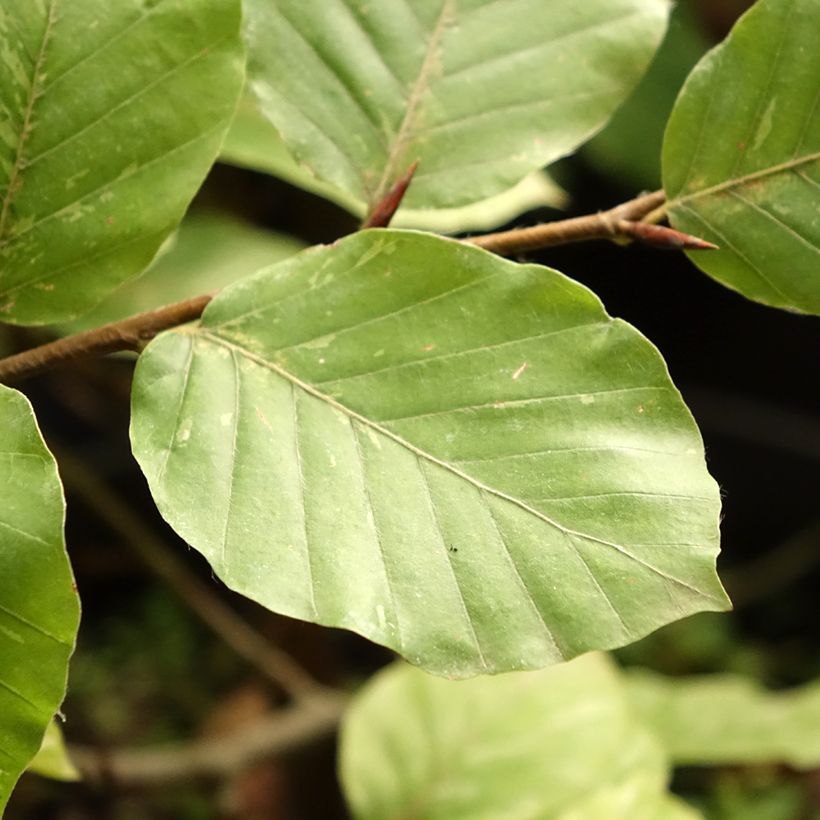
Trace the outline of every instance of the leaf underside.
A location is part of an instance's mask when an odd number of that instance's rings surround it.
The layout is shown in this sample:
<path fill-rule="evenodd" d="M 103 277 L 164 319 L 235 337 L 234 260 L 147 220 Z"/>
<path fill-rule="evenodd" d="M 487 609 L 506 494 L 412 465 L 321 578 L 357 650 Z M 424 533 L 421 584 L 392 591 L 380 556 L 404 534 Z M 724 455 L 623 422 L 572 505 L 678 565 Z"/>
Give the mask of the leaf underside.
<path fill-rule="evenodd" d="M 39 749 L 45 732 L 65 694 L 68 661 L 72 652 L 79 619 L 79 605 L 63 540 L 64 501 L 55 463 L 39 434 L 30 405 L 21 394 L 0 385 L 0 815 L 15 783 Z"/>
<path fill-rule="evenodd" d="M 247 7 L 250 85 L 263 112 L 278 129 L 294 156 L 317 176 L 371 206 L 378 202 L 415 159 L 420 165 L 403 203 L 410 208 L 453 207 L 484 199 L 512 187 L 531 172 L 568 153 L 598 130 L 637 83 L 662 37 L 669 11 L 668 0 L 509 0 L 382 0 L 373 4 L 352 1 L 252 0 Z"/>
<path fill-rule="evenodd" d="M 748 297 L 773 306 L 820 314 L 820 50 L 816 45 L 820 25 L 820 0 L 760 0 L 739 22 L 727 40 L 707 55 L 690 75 L 670 120 L 664 143 L 664 181 L 670 217 L 676 228 L 702 236 L 720 246 L 720 252 L 692 252 L 691 257 L 705 272 Z"/>
<path fill-rule="evenodd" d="M 668 775 L 663 752 L 629 711 L 618 675 L 605 657 L 591 655 L 542 672 L 456 682 L 436 679 L 403 664 L 387 668 L 368 683 L 349 709 L 341 729 L 340 776 L 353 816 L 360 820 L 475 818 L 538 818 L 542 820 L 667 820 L 698 816 L 672 801 L 666 790 Z"/>
<path fill-rule="evenodd" d="M 299 255 L 225 291 L 208 307 L 198 328 L 167 333 L 151 343 L 138 364 L 134 387 L 132 444 L 161 512 L 176 530 L 206 556 L 226 585 L 281 613 L 358 632 L 434 672 L 455 676 L 543 666 L 592 649 L 621 645 L 686 614 L 727 605 L 713 568 L 718 546 L 719 493 L 705 468 L 700 437 L 655 348 L 626 323 L 608 317 L 592 293 L 553 270 L 511 263 L 464 244 L 413 232 L 369 231 Z"/>
<path fill-rule="evenodd" d="M 23 323 L 41 323 L 71 318 L 98 302 L 118 285 L 141 272 L 181 217 L 212 163 L 229 124 L 244 80 L 238 0 L 9 0 L 4 0 L 0 15 L 3 71 L 0 75 L 0 320 Z"/>

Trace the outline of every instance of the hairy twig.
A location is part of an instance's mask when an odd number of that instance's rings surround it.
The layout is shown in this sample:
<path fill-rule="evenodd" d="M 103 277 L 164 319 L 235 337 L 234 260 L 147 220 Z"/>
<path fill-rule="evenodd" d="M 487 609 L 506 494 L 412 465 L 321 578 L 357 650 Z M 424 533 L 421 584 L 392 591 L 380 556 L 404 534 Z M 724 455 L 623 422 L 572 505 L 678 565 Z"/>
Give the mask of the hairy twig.
<path fill-rule="evenodd" d="M 610 210 L 590 215 L 465 239 L 468 243 L 502 255 L 513 255 L 551 246 L 597 239 L 609 239 L 622 242 L 637 240 L 659 247 L 677 249 L 688 248 L 701 249 L 715 247 L 702 240 L 665 227 L 639 223 L 665 201 L 663 191 L 658 191 L 637 197 Z M 57 365 L 76 358 L 128 350 L 138 350 L 145 342 L 164 330 L 198 319 L 214 294 L 206 294 L 55 341 L 0 360 L 0 383 L 17 382 L 43 372 Z M 386 198 L 386 207 L 393 204 L 395 192 L 399 202 L 414 170 L 412 166 L 406 176 Z M 370 217 L 368 224 L 382 224 L 389 216 L 384 212 Z"/>
<path fill-rule="evenodd" d="M 330 736 L 334 733 L 346 705 L 346 698 L 325 696 L 306 700 L 247 724 L 230 735 L 152 748 L 126 748 L 101 750 L 86 746 L 69 746 L 69 756 L 87 782 L 127 788 L 142 787 L 159 787 L 195 779 L 227 779 L 257 761 L 294 752 Z"/>
<path fill-rule="evenodd" d="M 191 609 L 196 615 L 235 651 L 295 700 L 304 700 L 333 692 L 317 682 L 285 652 L 277 648 L 221 600 L 209 586 L 192 573 L 184 561 L 179 560 L 133 509 L 91 471 L 67 453 L 59 449 L 57 458 L 61 473 L 69 490 L 76 492 L 95 513 L 134 550 L 149 568 L 166 583 Z"/>

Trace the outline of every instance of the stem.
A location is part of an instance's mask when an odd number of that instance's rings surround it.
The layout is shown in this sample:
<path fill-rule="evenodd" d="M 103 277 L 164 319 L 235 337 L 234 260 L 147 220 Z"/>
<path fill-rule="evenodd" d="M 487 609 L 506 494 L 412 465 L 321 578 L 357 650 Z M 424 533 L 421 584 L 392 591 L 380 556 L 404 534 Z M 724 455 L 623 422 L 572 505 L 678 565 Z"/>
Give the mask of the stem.
<path fill-rule="evenodd" d="M 346 705 L 346 698 L 338 696 L 309 700 L 253 721 L 230 735 L 154 748 L 126 748 L 102 750 L 86 746 L 69 746 L 69 756 L 87 782 L 122 787 L 158 787 L 199 778 L 226 779 L 238 773 L 256 761 L 297 751 L 333 735 Z"/>
<path fill-rule="evenodd" d="M 17 382 L 39 374 L 59 364 L 85 356 L 99 355 L 128 350 L 139 350 L 143 344 L 162 331 L 198 319 L 214 294 L 206 294 L 152 311 L 143 313 L 31 349 L 0 360 L 0 383 Z M 518 229 L 469 238 L 465 242 L 502 255 L 513 255 L 542 248 L 575 242 L 604 239 L 628 242 L 639 237 L 633 226 L 664 203 L 664 192 L 656 191 L 636 198 L 604 212 Z M 651 242 L 662 247 L 694 247 L 686 244 L 686 239 L 698 241 L 670 229 L 661 229 L 668 232 L 668 242 Z"/>
<path fill-rule="evenodd" d="M 66 452 L 58 450 L 57 458 L 61 474 L 68 488 L 76 492 L 91 509 L 126 543 L 130 546 L 153 572 L 169 585 L 194 613 L 238 655 L 245 659 L 296 701 L 323 696 L 333 691 L 318 683 L 285 652 L 276 647 L 221 600 L 211 587 L 202 581 L 168 549 L 166 544 L 140 516 L 103 482 Z"/>

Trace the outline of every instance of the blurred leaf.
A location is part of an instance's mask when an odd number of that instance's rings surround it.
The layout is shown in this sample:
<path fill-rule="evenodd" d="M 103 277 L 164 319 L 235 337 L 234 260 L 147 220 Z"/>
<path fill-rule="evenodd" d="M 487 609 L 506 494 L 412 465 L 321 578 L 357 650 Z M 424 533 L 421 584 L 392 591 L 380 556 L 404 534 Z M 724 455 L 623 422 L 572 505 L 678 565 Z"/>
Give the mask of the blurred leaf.
<path fill-rule="evenodd" d="M 710 275 L 748 297 L 775 306 L 820 314 L 820 210 L 817 206 L 820 189 L 820 46 L 820 0 L 761 0 L 739 21 L 726 41 L 707 55 L 690 75 L 670 119 L 663 150 L 664 187 L 669 198 L 668 212 L 675 227 L 719 244 L 721 251 L 691 252 L 691 259 Z"/>
<path fill-rule="evenodd" d="M 332 201 L 360 218 L 364 216 L 366 206 L 353 197 L 334 187 L 318 180 L 306 169 L 299 166 L 291 157 L 274 127 L 258 112 L 252 99 L 246 97 L 241 104 L 223 147 L 220 159 L 227 163 L 271 174 L 303 189 Z M 489 230 L 515 218 L 524 211 L 542 206 L 563 207 L 566 202 L 566 194 L 544 171 L 537 171 L 528 175 L 512 189 L 488 199 L 458 208 L 423 209 L 419 210 L 400 208 L 391 223 L 393 227 L 404 227 L 443 233 Z"/>
<path fill-rule="evenodd" d="M 0 522 L 0 815 L 17 780 L 39 750 L 44 734 L 65 695 L 67 670 L 79 622 L 79 605 L 63 539 L 64 500 L 56 465 L 41 436 L 28 401 L 16 391 L 0 385 L 0 508 L 2 515 Z"/>
<path fill-rule="evenodd" d="M 686 813 L 670 814 L 665 790 L 667 775 L 664 758 L 627 709 L 618 677 L 605 657 L 590 655 L 539 673 L 522 673 L 457 682 L 437 679 L 406 665 L 394 665 L 370 680 L 348 711 L 342 729 L 340 760 L 341 779 L 354 816 L 362 820 L 390 820 L 394 818 L 495 820 L 499 818 L 537 818 L 541 820 L 666 820 L 671 817 L 691 817 Z"/>
<path fill-rule="evenodd" d="M 784 693 L 767 692 L 751 679 L 728 675 L 673 679 L 646 672 L 631 672 L 628 677 L 629 690 L 634 707 L 661 741 L 675 763 L 697 765 L 785 763 L 801 769 L 820 765 L 820 682 Z"/>
<path fill-rule="evenodd" d="M 625 104 L 620 107 L 604 130 L 585 145 L 582 151 L 583 156 L 603 174 L 615 177 L 623 184 L 636 189 L 657 189 L 661 184 L 661 153 L 665 128 L 679 91 L 690 71 L 708 47 L 708 43 L 697 27 L 691 6 L 680 2 L 674 9 L 666 36 L 647 73 Z"/>
<path fill-rule="evenodd" d="M 196 295 L 220 289 L 266 266 L 286 258 L 305 247 L 298 240 L 255 227 L 227 214 L 205 211 L 195 211 L 186 217 L 177 233 L 173 235 L 144 275 L 119 289 L 95 309 L 81 318 L 62 326 L 63 332 L 75 332 L 91 328 Z"/>
<path fill-rule="evenodd" d="M 77 781 L 81 779 L 80 775 L 68 755 L 61 729 L 56 722 L 52 720 L 47 729 L 40 749 L 28 767 L 28 771 L 32 772 L 44 777 L 64 781 Z"/>
<path fill-rule="evenodd" d="M 540 667 L 587 651 L 621 645 L 691 612 L 726 608 L 727 602 L 715 573 L 720 502 L 716 485 L 706 471 L 701 439 L 655 348 L 627 323 L 611 319 L 590 291 L 548 268 L 513 263 L 468 245 L 420 233 L 375 229 L 308 251 L 223 291 L 207 308 L 199 326 L 164 334 L 149 345 L 138 363 L 133 392 L 132 444 L 161 513 L 185 540 L 203 553 L 226 585 L 277 612 L 357 632 L 440 674 L 463 677 L 483 672 Z"/>
<path fill-rule="evenodd" d="M 637 83 L 662 37 L 671 5 L 665 0 L 517 0 L 508 4 L 485 0 L 381 0 L 377 3 L 252 0 L 247 6 L 250 86 L 265 116 L 276 126 L 295 158 L 322 179 L 370 206 L 378 202 L 415 159 L 421 162 L 405 201 L 408 207 L 455 207 L 484 199 L 511 188 L 530 173 L 567 154 L 598 130 Z"/>
<path fill-rule="evenodd" d="M 0 81 L 0 314 L 4 321 L 39 324 L 69 319 L 94 305 L 118 285 L 142 271 L 181 217 L 214 159 L 230 121 L 244 79 L 239 0 L 116 0 L 74 0 L 59 5 L 55 0 L 4 0 L 0 14 L 0 39 L 4 69 Z"/>

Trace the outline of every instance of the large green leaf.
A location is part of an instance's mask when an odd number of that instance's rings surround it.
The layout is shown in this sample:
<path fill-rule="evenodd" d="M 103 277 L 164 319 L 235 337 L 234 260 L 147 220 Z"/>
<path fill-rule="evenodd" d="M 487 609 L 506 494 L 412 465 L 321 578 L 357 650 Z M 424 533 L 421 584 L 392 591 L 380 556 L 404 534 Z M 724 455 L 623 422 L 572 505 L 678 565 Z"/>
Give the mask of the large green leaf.
<path fill-rule="evenodd" d="M 664 757 L 629 711 L 618 677 L 604 657 L 592 655 L 539 673 L 523 673 L 455 682 L 434 678 L 407 665 L 396 665 L 377 675 L 353 703 L 343 723 L 340 757 L 341 778 L 354 816 L 363 820 L 388 820 L 392 818 L 493 820 L 500 818 L 543 820 L 662 820 L 687 814 L 672 813 L 665 790 L 667 775 Z"/>
<path fill-rule="evenodd" d="M 0 385 L 0 573 L 0 814 L 16 781 L 38 751 L 46 731 L 65 694 L 68 661 L 72 652 L 79 619 L 79 605 L 63 540 L 64 500 L 56 466 L 40 435 L 30 406 L 22 394 Z"/>
<path fill-rule="evenodd" d="M 181 216 L 214 159 L 230 121 L 243 81 L 242 47 L 239 36 L 240 0 L 27 0 L 4 0 L 0 13 L 0 231 L 0 314 L 5 322 L 40 323 L 70 318 L 95 304 L 119 284 L 142 271 Z"/>
<path fill-rule="evenodd" d="M 674 761 L 683 765 L 702 765 L 784 763 L 800 768 L 813 768 L 820 765 L 820 682 L 788 692 L 768 692 L 751 679 L 727 675 L 682 679 L 667 678 L 647 672 L 631 674 L 628 679 L 635 710 L 661 741 Z"/>
<path fill-rule="evenodd" d="M 332 201 L 360 218 L 365 216 L 366 205 L 350 194 L 319 180 L 308 170 L 299 166 L 291 156 L 274 127 L 259 112 L 253 100 L 246 97 L 240 105 L 222 148 L 220 159 L 227 163 L 273 175 L 303 189 Z M 542 206 L 563 207 L 566 203 L 566 193 L 543 171 L 534 171 L 512 188 L 488 199 L 457 208 L 421 209 L 400 208 L 391 221 L 391 226 L 426 230 L 441 233 L 457 233 L 470 231 L 489 230 L 513 219 L 526 210 Z"/>
<path fill-rule="evenodd" d="M 255 272 L 262 267 L 286 258 L 304 247 L 297 239 L 256 227 L 227 214 L 211 211 L 194 211 L 184 219 L 177 233 L 170 238 L 145 274 L 119 289 L 94 309 L 77 320 L 63 325 L 61 329 L 68 333 L 92 328 L 202 293 L 217 290 Z"/>
<path fill-rule="evenodd" d="M 132 443 L 161 512 L 182 537 L 205 555 L 225 584 L 278 612 L 352 630 L 395 649 L 417 665 L 451 676 L 542 666 L 592 649 L 621 645 L 685 614 L 727 606 L 713 569 L 718 545 L 719 492 L 704 466 L 701 439 L 655 348 L 632 327 L 607 315 L 594 294 L 553 270 L 516 264 L 456 241 L 410 232 L 377 230 L 359 233 L 328 248 L 313 249 L 227 289 L 209 305 L 198 328 L 167 333 L 151 343 L 139 361 L 134 384 Z"/>
<path fill-rule="evenodd" d="M 712 240 L 722 248 L 718 252 L 692 252 L 692 259 L 708 274 L 753 299 L 775 306 L 820 314 L 820 134 L 820 47 L 820 0 L 760 0 L 738 23 L 726 42 L 708 54 L 690 75 L 670 119 L 663 150 L 663 173 L 670 217 L 676 227 Z"/>
<path fill-rule="evenodd" d="M 248 5 L 249 79 L 262 111 L 276 126 L 297 160 L 312 169 L 317 177 L 370 204 L 377 202 L 414 160 L 421 162 L 405 201 L 408 207 L 450 207 L 484 199 L 511 187 L 531 172 L 568 153 L 599 129 L 640 78 L 663 34 L 669 9 L 668 0 L 508 0 L 381 0 L 377 4 L 345 0 L 252 0 Z"/>

